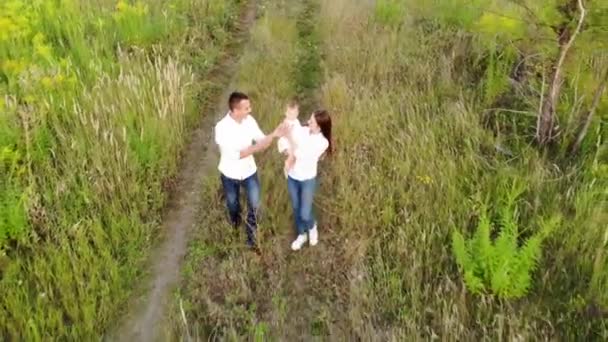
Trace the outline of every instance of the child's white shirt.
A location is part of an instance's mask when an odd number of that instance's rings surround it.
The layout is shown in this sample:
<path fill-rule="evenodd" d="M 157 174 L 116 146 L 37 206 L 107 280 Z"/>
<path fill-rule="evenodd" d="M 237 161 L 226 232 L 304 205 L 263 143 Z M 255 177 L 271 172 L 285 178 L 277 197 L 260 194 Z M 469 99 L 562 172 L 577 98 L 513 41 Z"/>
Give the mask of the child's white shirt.
<path fill-rule="evenodd" d="M 282 138 L 279 138 L 277 143 L 278 149 L 279 152 L 282 153 L 288 150 L 290 146 L 289 140 L 285 137 L 280 137 Z M 291 132 L 295 127 L 296 129 L 302 127 L 301 124 L 298 119 L 294 119 L 292 120 L 287 120 L 285 121 L 289 123 L 289 128 Z"/>

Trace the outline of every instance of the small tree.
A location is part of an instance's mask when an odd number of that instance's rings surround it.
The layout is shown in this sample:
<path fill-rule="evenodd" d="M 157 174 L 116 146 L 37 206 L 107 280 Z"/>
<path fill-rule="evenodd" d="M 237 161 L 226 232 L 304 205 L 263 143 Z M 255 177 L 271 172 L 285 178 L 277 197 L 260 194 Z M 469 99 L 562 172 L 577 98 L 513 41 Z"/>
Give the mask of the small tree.
<path fill-rule="evenodd" d="M 559 219 L 542 220 L 539 231 L 524 242 L 519 241 L 519 231 L 517 222 L 518 214 L 515 201 L 521 191 L 512 191 L 498 210 L 500 230 L 494 242 L 491 238 L 494 228 L 490 218 L 489 210 L 486 206 L 482 206 L 476 231 L 471 239 L 466 240 L 460 231 L 454 230 L 452 237 L 452 248 L 457 263 L 463 275 L 465 284 L 469 291 L 478 294 L 486 292 L 490 292 L 501 298 L 519 298 L 527 294 L 532 282 L 532 274 L 536 269 L 542 250 L 542 242 L 559 222 Z"/>

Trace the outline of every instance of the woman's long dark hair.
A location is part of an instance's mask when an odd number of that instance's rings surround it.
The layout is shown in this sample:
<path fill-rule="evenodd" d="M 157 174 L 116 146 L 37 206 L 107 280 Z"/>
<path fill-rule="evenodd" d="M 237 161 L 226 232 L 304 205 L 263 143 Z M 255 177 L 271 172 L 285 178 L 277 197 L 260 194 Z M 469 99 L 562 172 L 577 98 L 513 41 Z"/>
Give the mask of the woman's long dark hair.
<path fill-rule="evenodd" d="M 332 155 L 334 148 L 332 137 L 332 125 L 331 118 L 327 110 L 321 109 L 323 110 L 317 110 L 313 113 L 315 120 L 320 128 L 322 134 L 327 140 L 329 144 L 327 150 L 328 154 Z"/>

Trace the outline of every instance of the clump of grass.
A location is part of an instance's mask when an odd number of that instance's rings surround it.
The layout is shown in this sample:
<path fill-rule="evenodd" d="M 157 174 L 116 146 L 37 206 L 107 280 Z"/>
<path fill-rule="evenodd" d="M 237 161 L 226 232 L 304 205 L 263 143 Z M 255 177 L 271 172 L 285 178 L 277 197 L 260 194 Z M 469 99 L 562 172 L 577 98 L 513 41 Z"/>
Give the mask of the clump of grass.
<path fill-rule="evenodd" d="M 404 3 L 400 1 L 396 0 L 380 0 L 376 2 L 374 12 L 375 20 L 384 25 L 393 26 L 400 24 L 404 19 L 406 12 L 406 7 Z"/>

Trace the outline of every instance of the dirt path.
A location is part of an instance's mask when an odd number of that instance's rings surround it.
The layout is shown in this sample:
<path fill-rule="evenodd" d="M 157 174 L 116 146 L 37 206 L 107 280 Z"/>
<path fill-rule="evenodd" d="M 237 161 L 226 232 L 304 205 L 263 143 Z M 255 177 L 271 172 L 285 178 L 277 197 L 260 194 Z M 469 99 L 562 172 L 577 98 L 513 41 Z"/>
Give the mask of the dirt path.
<path fill-rule="evenodd" d="M 197 221 L 202 197 L 201 191 L 203 177 L 213 171 L 215 164 L 215 155 L 209 147 L 213 146 L 212 135 L 212 125 L 218 117 L 224 114 L 226 98 L 231 90 L 226 88 L 217 99 L 217 104 L 206 111 L 213 110 L 213 115 L 205 114 L 199 126 L 193 133 L 191 140 L 184 153 L 175 189 L 171 193 L 164 217 L 162 231 L 164 235 L 161 243 L 153 252 L 150 264 L 151 274 L 148 280 L 149 285 L 142 296 L 136 300 L 133 307 L 109 340 L 116 341 L 145 341 L 162 340 L 166 329 L 162 329 L 165 319 L 167 306 L 170 301 L 172 290 L 179 281 L 181 265 L 186 252 L 189 232 Z M 250 0 L 241 15 L 237 30 L 224 58 L 207 79 L 217 85 L 229 85 L 238 65 L 239 50 L 248 36 L 249 30 L 255 19 L 256 9 L 256 0 Z"/>

